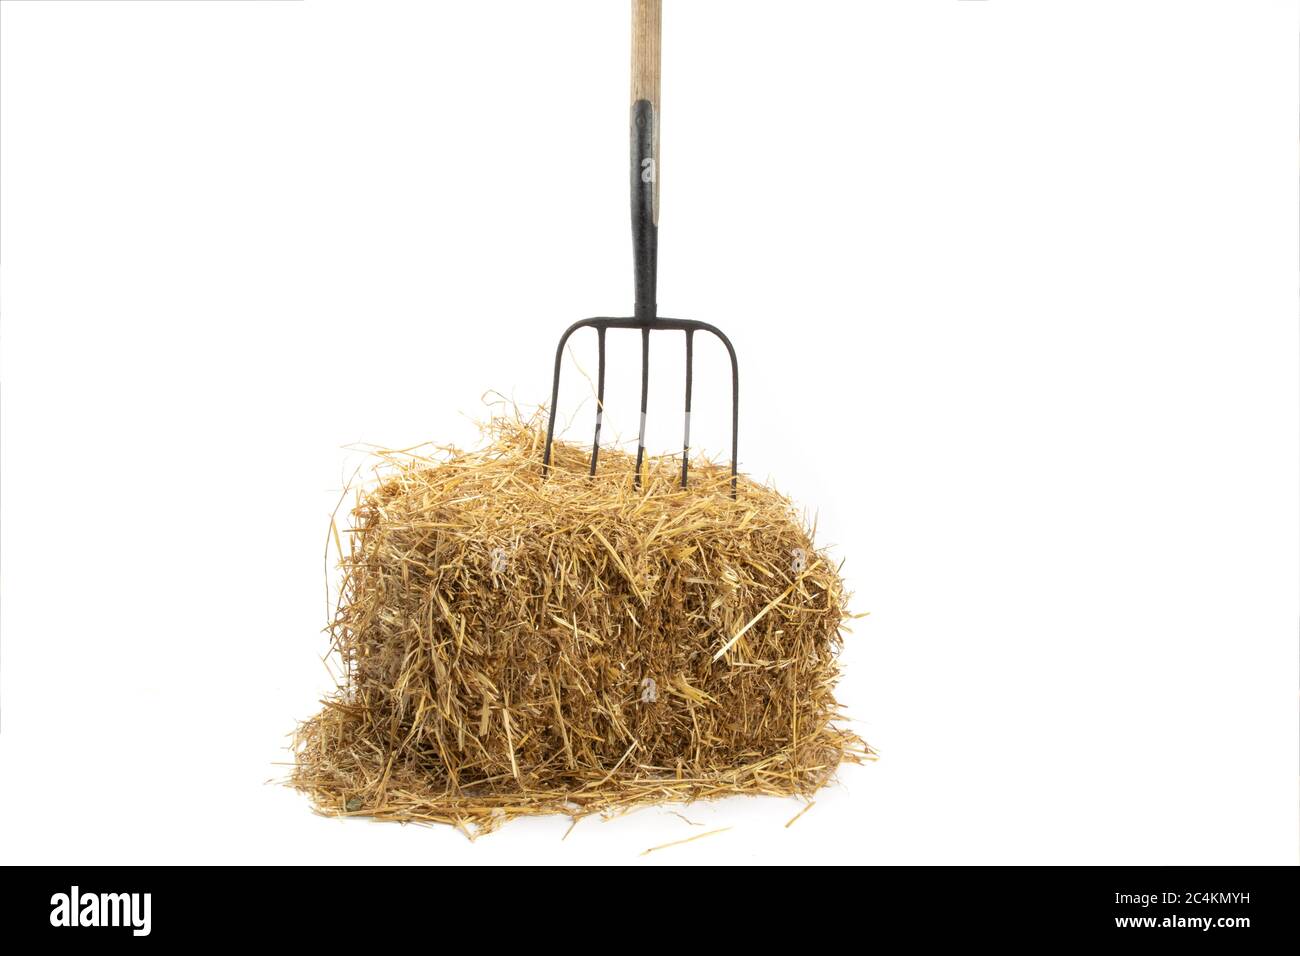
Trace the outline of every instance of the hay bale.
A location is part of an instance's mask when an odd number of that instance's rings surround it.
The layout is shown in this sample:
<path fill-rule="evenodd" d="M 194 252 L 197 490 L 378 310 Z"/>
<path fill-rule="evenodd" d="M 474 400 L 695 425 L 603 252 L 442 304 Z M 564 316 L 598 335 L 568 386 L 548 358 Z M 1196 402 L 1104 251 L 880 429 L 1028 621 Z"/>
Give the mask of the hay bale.
<path fill-rule="evenodd" d="M 406 454 L 384 456 L 378 485 L 358 498 L 332 637 L 344 667 L 339 689 L 298 731 L 292 785 L 309 793 L 318 811 L 491 829 L 506 818 L 523 814 L 612 812 L 644 804 L 750 793 L 807 795 L 827 781 L 840 763 L 871 754 L 861 739 L 834 724 L 838 707 L 832 693 L 847 599 L 836 569 L 814 545 L 786 498 L 743 477 L 737 501 L 729 498 L 728 468 L 701 460 L 693 466 L 689 490 L 679 489 L 677 458 L 650 459 L 643 489 L 633 488 L 631 456 L 603 449 L 599 475 L 587 476 L 587 449 L 557 442 L 552 477 L 539 477 L 543 433 L 531 423 L 497 420 L 484 450 L 432 459 Z"/>

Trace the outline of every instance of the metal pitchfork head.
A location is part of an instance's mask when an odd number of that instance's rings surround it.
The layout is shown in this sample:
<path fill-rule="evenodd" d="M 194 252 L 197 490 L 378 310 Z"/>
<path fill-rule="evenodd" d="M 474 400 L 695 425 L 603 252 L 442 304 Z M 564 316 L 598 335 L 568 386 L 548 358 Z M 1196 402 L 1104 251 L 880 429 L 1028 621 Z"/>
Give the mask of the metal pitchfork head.
<path fill-rule="evenodd" d="M 598 339 L 597 411 L 589 474 L 596 473 L 603 410 L 606 361 L 606 334 L 609 329 L 635 329 L 641 332 L 642 357 L 639 436 L 634 482 L 639 488 L 645 452 L 645 431 L 648 389 L 650 332 L 658 331 L 683 331 L 685 340 L 685 408 L 681 484 L 684 489 L 688 481 L 694 333 L 707 332 L 719 338 L 729 354 L 732 372 L 731 497 L 736 498 L 737 476 L 738 374 L 736 352 L 727 336 L 713 325 L 693 320 L 658 317 L 656 297 L 659 188 L 658 184 L 661 0 L 633 0 L 631 140 L 631 209 L 635 280 L 635 304 L 633 317 L 595 317 L 577 321 L 563 333 L 556 350 L 553 385 L 543 465 L 543 476 L 549 475 L 563 353 L 570 336 L 580 328 L 595 328 Z"/>

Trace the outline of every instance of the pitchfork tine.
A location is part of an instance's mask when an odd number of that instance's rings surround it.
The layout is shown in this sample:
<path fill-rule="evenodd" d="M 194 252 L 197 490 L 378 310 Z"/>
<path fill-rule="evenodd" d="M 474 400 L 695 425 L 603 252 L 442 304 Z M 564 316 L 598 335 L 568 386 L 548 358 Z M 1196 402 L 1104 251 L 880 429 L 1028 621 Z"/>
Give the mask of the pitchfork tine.
<path fill-rule="evenodd" d="M 549 474 L 553 440 L 556 418 L 560 378 L 564 348 L 569 338 L 575 330 L 586 323 L 578 322 L 568 328 L 562 336 L 556 350 L 554 365 L 553 386 L 550 407 L 546 442 L 543 463 L 543 478 Z"/>
<path fill-rule="evenodd" d="M 597 402 L 595 428 L 589 474 L 595 476 L 600 444 L 600 437 L 603 414 L 606 361 L 606 331 L 604 327 L 598 327 L 598 355 Z"/>
<path fill-rule="evenodd" d="M 693 373 L 693 340 L 694 330 L 688 328 L 685 332 L 686 356 L 684 430 L 681 478 L 681 488 L 686 489 L 688 482 L 689 455 L 690 439 L 690 425 Z"/>
<path fill-rule="evenodd" d="M 640 412 L 640 421 L 638 439 L 638 447 L 635 470 L 634 487 L 640 487 L 645 448 L 645 432 L 648 394 L 649 342 L 650 329 L 645 327 L 642 331 L 642 366 Z"/>

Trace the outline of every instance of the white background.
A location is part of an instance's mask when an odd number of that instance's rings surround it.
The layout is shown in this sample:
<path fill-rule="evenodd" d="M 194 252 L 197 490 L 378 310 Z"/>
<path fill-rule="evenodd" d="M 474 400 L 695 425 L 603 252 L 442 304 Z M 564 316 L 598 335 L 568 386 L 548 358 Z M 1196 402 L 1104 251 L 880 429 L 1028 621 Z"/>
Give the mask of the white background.
<path fill-rule="evenodd" d="M 571 320 L 631 310 L 627 177 L 628 4 L 620 2 L 8 2 L 2 3 L 3 604 L 0 655 L 0 862 L 427 862 L 1296 863 L 1298 850 L 1297 717 L 1300 441 L 1297 312 L 1297 10 L 1294 2 L 1172 0 L 785 2 L 667 0 L 664 31 L 661 310 L 718 323 L 741 354 L 743 469 L 774 481 L 817 516 L 866 617 L 846 644 L 841 700 L 882 759 L 844 774 L 791 829 L 796 800 L 733 800 L 684 812 L 723 834 L 642 858 L 641 849 L 703 832 L 658 809 L 611 822 L 526 821 L 472 845 L 454 831 L 317 818 L 302 796 L 276 785 L 288 733 L 332 685 L 324 667 L 326 521 L 363 443 L 470 442 L 488 388 L 526 406 L 546 399 L 554 343 Z M 664 451 L 678 443 L 680 354 L 656 339 L 650 441 Z M 700 356 L 695 444 L 725 451 L 726 382 L 717 350 Z M 624 436 L 635 435 L 636 353 L 630 344 L 615 355 L 609 407 Z M 571 365 L 564 409 L 580 438 L 590 425 L 589 387 Z"/>

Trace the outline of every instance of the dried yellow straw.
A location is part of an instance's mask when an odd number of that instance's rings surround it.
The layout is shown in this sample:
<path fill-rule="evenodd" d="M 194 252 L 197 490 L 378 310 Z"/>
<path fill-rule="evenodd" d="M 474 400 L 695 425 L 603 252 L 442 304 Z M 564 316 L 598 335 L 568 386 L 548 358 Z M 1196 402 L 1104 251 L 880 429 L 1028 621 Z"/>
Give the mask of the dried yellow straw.
<path fill-rule="evenodd" d="M 836 725 L 836 658 L 847 599 L 833 562 L 818 553 L 789 501 L 770 489 L 742 477 L 736 501 L 729 496 L 729 469 L 703 460 L 693 463 L 689 489 L 679 488 L 676 458 L 650 459 L 641 489 L 633 486 L 631 456 L 605 448 L 596 477 L 587 476 L 587 450 L 557 442 L 551 477 L 539 475 L 543 436 L 533 422 L 498 420 L 489 425 L 481 451 L 380 452 L 376 480 L 359 492 L 349 527 L 338 527 L 344 552 L 339 603 L 330 629 L 343 676 L 321 712 L 298 728 L 292 785 L 308 793 L 320 813 L 451 824 L 473 834 L 520 815 L 613 813 L 644 805 L 745 794 L 811 795 L 840 765 L 872 754 L 858 736 Z"/>
<path fill-rule="evenodd" d="M 815 805 L 815 801 L 809 801 L 806 805 L 793 816 L 784 826 L 784 828 L 789 828 L 799 819 Z"/>
<path fill-rule="evenodd" d="M 723 827 L 690 837 L 646 849 L 639 855 L 644 856 L 659 850 L 688 843 L 730 830 L 730 827 Z"/>

